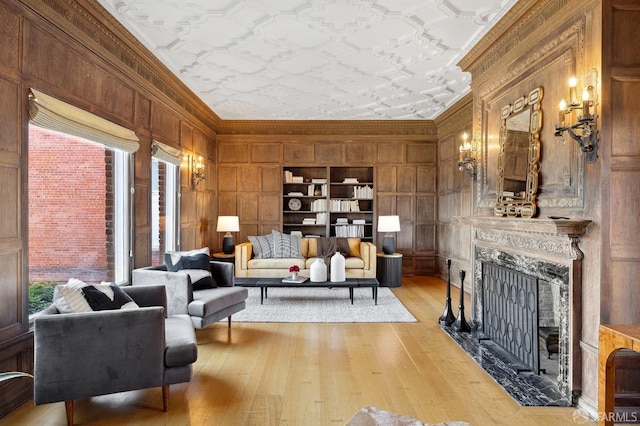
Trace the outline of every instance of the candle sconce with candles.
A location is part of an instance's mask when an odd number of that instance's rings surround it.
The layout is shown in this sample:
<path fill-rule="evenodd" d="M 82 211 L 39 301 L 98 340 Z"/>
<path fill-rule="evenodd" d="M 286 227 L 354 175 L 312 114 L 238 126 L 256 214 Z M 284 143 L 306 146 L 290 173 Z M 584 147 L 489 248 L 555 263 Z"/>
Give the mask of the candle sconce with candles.
<path fill-rule="evenodd" d="M 468 136 L 466 132 L 462 135 L 463 141 L 459 148 L 459 159 L 457 163 L 460 171 L 465 171 L 472 177 L 476 177 L 476 151 L 475 147 L 468 140 Z"/>
<path fill-rule="evenodd" d="M 577 80 L 573 76 L 569 81 L 569 103 L 562 99 L 559 106 L 559 123 L 555 125 L 555 136 L 562 136 L 562 133 L 566 131 L 572 139 L 578 143 L 582 152 L 585 153 L 585 158 L 587 162 L 595 162 L 598 157 L 599 132 L 596 125 L 597 114 L 591 112 L 591 108 L 595 109 L 596 104 L 595 100 L 596 90 L 596 69 L 589 71 L 586 80 L 587 83 L 580 99 L 577 98 L 576 93 Z M 581 110 L 581 114 L 577 118 L 577 123 L 572 124 L 570 119 L 568 125 L 566 122 L 567 114 L 571 118 L 574 110 Z"/>

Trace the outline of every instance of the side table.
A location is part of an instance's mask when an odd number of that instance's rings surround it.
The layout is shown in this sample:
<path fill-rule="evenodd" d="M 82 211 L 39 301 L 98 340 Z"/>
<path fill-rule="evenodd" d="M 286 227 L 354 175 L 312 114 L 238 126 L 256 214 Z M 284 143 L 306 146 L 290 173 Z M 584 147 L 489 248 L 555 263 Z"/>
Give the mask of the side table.
<path fill-rule="evenodd" d="M 377 253 L 377 263 L 376 276 L 381 286 L 392 287 L 400 287 L 402 282 L 402 254 L 398 253 L 389 254 L 389 255 L 382 253 Z"/>
<path fill-rule="evenodd" d="M 226 254 L 222 252 L 216 252 L 218 253 L 213 253 L 211 256 L 212 260 L 220 261 L 222 262 L 235 263 L 235 255 L 234 253 L 230 254 Z"/>

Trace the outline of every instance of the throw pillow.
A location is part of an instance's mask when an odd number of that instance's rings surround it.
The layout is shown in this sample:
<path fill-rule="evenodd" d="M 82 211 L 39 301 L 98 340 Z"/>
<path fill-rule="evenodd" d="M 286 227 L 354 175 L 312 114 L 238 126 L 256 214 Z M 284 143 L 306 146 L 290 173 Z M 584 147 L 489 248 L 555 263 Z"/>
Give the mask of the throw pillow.
<path fill-rule="evenodd" d="M 91 307 L 87 302 L 82 293 L 82 288 L 87 286 L 87 284 L 80 280 L 71 277 L 66 284 L 57 285 L 54 289 L 53 303 L 60 313 L 67 313 L 88 312 L 92 311 Z"/>
<path fill-rule="evenodd" d="M 139 307 L 119 286 L 110 283 L 106 283 L 91 285 L 87 284 L 80 280 L 71 277 L 67 284 L 57 285 L 54 290 L 54 304 L 60 313 L 76 313 L 89 312 L 107 309 L 131 309 Z"/>
<path fill-rule="evenodd" d="M 171 265 L 177 263 L 182 256 L 191 256 L 199 254 L 205 254 L 210 257 L 210 252 L 208 247 L 204 247 L 204 248 L 187 251 L 165 252 L 164 259 L 166 265 Z"/>
<path fill-rule="evenodd" d="M 300 248 L 300 237 L 282 233 L 278 231 L 272 230 L 273 242 L 273 258 L 302 258 Z"/>
<path fill-rule="evenodd" d="M 125 309 L 134 309 L 139 307 L 127 293 L 117 285 L 100 284 L 98 285 L 88 285 L 82 288 L 83 295 L 93 311 Z"/>
<path fill-rule="evenodd" d="M 361 257 L 360 249 L 361 239 L 359 238 L 348 238 L 347 240 L 349 248 L 349 256 L 352 257 Z"/>
<path fill-rule="evenodd" d="M 208 254 L 200 252 L 201 253 L 177 257 L 177 262 L 175 256 L 165 256 L 165 261 L 167 266 L 167 270 L 171 272 L 176 272 L 181 271 L 187 273 L 190 277 L 193 289 L 198 290 L 208 288 L 216 288 L 217 284 L 212 276 L 210 266 L 210 259 Z"/>
<path fill-rule="evenodd" d="M 264 259 L 273 258 L 272 247 L 273 234 L 262 236 L 249 236 L 248 239 L 252 243 L 254 255 L 254 259 Z"/>

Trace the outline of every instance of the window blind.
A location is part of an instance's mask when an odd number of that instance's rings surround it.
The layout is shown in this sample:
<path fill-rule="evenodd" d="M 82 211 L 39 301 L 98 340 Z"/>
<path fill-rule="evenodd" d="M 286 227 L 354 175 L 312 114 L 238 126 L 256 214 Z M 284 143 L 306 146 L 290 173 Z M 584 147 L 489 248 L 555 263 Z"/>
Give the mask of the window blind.
<path fill-rule="evenodd" d="M 173 165 L 179 167 L 181 164 L 183 157 L 182 152 L 178 149 L 174 148 L 170 146 L 157 141 L 153 139 L 152 146 L 152 156 L 157 159 Z"/>
<path fill-rule="evenodd" d="M 31 88 L 30 92 L 29 113 L 31 123 L 37 126 L 83 138 L 103 144 L 107 147 L 121 150 L 128 153 L 135 153 L 139 148 L 139 140 L 135 132 L 62 101 Z"/>

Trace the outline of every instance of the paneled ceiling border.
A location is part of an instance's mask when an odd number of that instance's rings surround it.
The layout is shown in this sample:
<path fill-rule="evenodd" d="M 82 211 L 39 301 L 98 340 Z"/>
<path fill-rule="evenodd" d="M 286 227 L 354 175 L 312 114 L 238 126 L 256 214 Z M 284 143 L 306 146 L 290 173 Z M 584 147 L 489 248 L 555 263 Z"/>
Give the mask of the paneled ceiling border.
<path fill-rule="evenodd" d="M 251 135 L 424 135 L 437 136 L 437 126 L 433 120 L 222 120 L 218 129 L 218 135 L 246 134 Z"/>
<path fill-rule="evenodd" d="M 152 93 L 161 99 L 166 98 L 202 123 L 204 127 L 216 131 L 220 118 L 162 63 L 153 55 L 95 0 L 84 0 L 81 7 L 80 2 L 70 0 L 21 0 L 24 4 L 85 46 L 110 63 L 116 60 L 121 64 L 121 71 L 132 70 L 131 77 Z"/>

